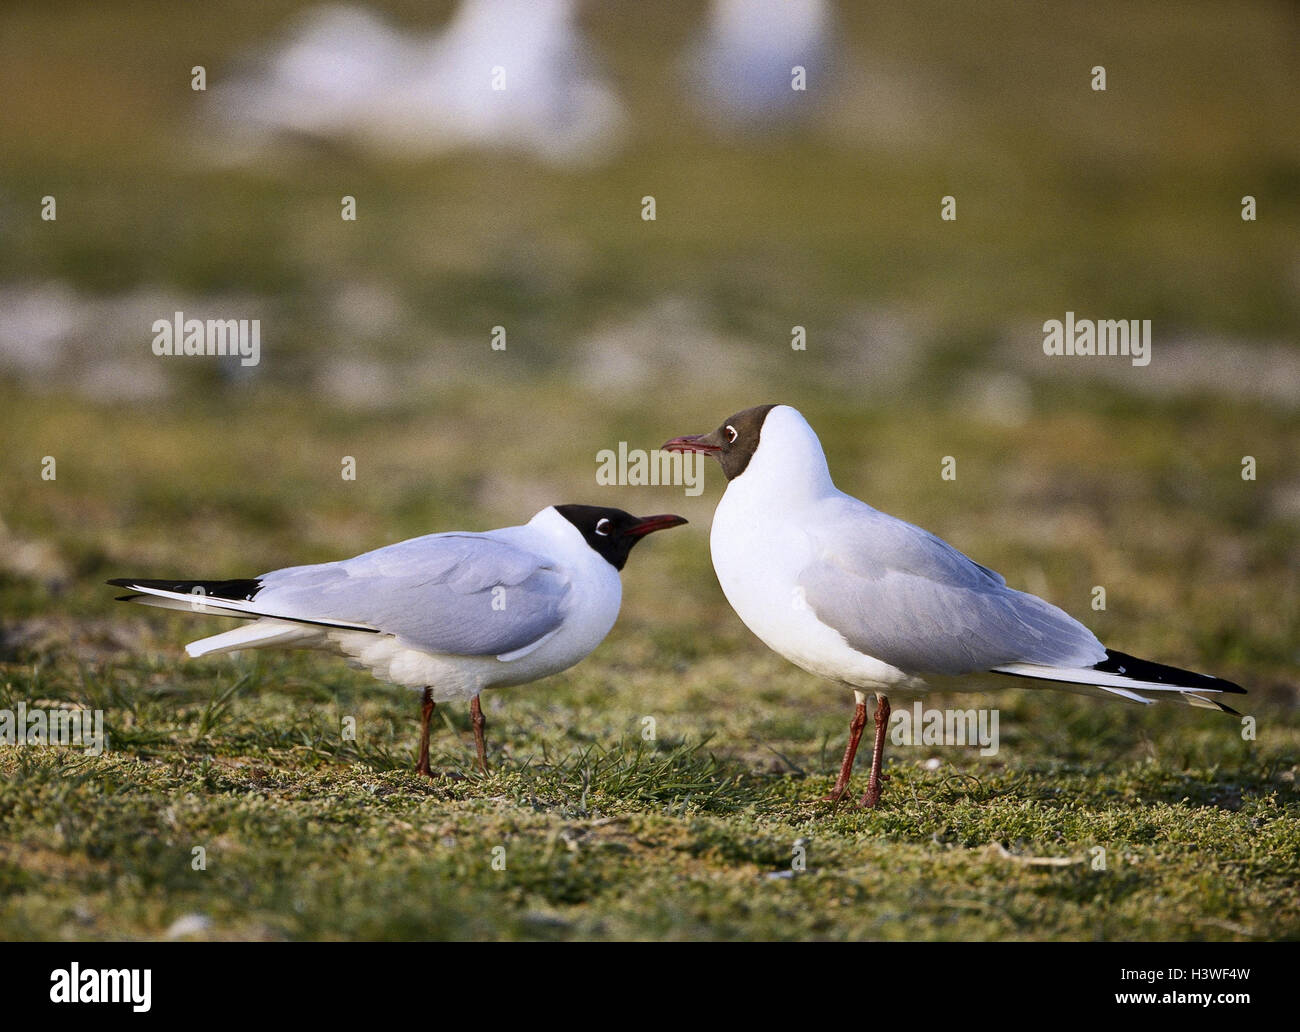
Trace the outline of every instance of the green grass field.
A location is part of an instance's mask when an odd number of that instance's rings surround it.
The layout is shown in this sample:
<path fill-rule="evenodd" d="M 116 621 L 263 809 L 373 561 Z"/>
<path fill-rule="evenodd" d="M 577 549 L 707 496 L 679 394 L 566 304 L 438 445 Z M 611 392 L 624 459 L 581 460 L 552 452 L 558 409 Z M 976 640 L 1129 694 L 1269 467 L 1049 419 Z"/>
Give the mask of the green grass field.
<path fill-rule="evenodd" d="M 611 165 L 567 173 L 479 153 L 384 166 L 332 149 L 284 165 L 231 172 L 195 162 L 189 66 L 205 60 L 215 74 L 281 23 L 289 5 L 14 7 L 0 16 L 0 706 L 102 710 L 110 749 L 0 745 L 0 938 L 481 939 L 1272 939 L 1300 937 L 1300 650 L 1300 390 L 1295 388 L 1300 164 L 1289 14 L 1271 7 L 1068 6 L 1055 15 L 997 3 L 973 12 L 843 13 L 857 71 L 831 124 L 853 126 L 852 146 L 818 128 L 747 142 L 702 133 L 663 78 L 704 8 L 672 2 L 658 22 L 629 0 L 586 10 L 583 22 L 624 93 L 637 131 Z M 846 740 L 853 696 L 792 667 L 751 636 L 725 602 L 708 561 L 708 523 L 723 481 L 710 465 L 704 491 L 596 485 L 596 452 L 623 442 L 647 449 L 765 400 L 796 404 L 821 434 L 839 487 L 929 530 L 1083 620 L 1111 647 L 1240 681 L 1253 738 L 1236 717 L 1185 708 L 1095 701 L 991 677 L 926 705 L 999 710 L 1001 749 L 891 745 L 884 805 L 872 812 L 823 804 Z M 416 534 L 519 523 L 553 501 L 685 514 L 691 525 L 650 539 L 628 562 L 620 623 L 589 660 L 544 682 L 485 694 L 492 773 L 476 772 L 466 710 L 439 707 L 432 782 L 413 774 L 418 698 L 318 653 L 251 653 L 189 662 L 181 646 L 229 623 L 120 605 L 104 580 L 124 575 L 233 577 L 347 556 Z M 147 327 L 173 305 L 229 305 L 265 319 L 262 366 L 230 377 L 197 359 L 159 370 Z M 1153 364 L 1145 369 L 1043 359 L 1039 324 L 1066 311 L 1154 320 Z M 22 305 L 51 283 L 74 300 L 80 326 L 21 362 Z M 883 96 L 910 112 L 909 132 L 891 130 Z M 1106 95 L 1086 89 L 1092 64 L 1111 66 Z M 425 24 L 421 4 L 386 8 L 407 24 Z M 338 219 L 342 193 L 358 196 L 359 222 Z M 959 221 L 940 222 L 939 197 L 958 196 Z M 1245 193 L 1260 196 L 1260 221 L 1239 219 Z M 45 194 L 58 196 L 57 223 L 36 217 Z M 660 200 L 655 224 L 636 215 L 646 193 Z M 808 352 L 789 349 L 794 324 L 808 326 Z M 505 353 L 487 345 L 496 324 L 510 329 Z"/>
<path fill-rule="evenodd" d="M 71 455 L 55 484 L 6 486 L 6 510 L 28 515 L 9 532 L 28 543 L 39 525 L 60 566 L 48 582 L 7 574 L 4 708 L 45 699 L 103 710 L 112 748 L 103 756 L 36 746 L 1 750 L 0 927 L 8 937 L 160 936 L 181 916 L 203 914 L 216 937 L 1275 938 L 1300 931 L 1295 883 L 1300 871 L 1300 725 L 1293 698 L 1295 531 L 1259 523 L 1270 493 L 1185 439 L 1176 413 L 1111 414 L 1091 432 L 1115 443 L 1102 464 L 1055 444 L 1085 420 L 1065 402 L 1015 434 L 978 432 L 938 411 L 904 434 L 908 413 L 891 407 L 860 421 L 824 413 L 842 483 L 953 538 L 1020 584 L 1036 583 L 1119 647 L 1234 677 L 1251 689 L 1241 708 L 1259 722 L 1256 741 L 1243 741 L 1236 718 L 1173 706 L 1145 709 L 987 683 L 992 695 L 937 697 L 928 706 L 997 706 L 1002 742 L 994 758 L 963 747 L 893 747 L 885 805 L 873 813 L 822 804 L 843 749 L 852 696 L 790 667 L 749 636 L 725 604 L 708 564 L 705 528 L 720 478 L 710 469 L 706 495 L 689 501 L 662 490 L 621 489 L 633 509 L 683 511 L 694 523 L 643 545 L 626 568 L 624 616 L 605 644 L 583 664 L 548 681 L 486 695 L 493 774 L 475 773 L 466 711 L 442 706 L 434 762 L 451 777 L 431 783 L 413 774 L 417 699 L 315 653 L 183 661 L 180 645 L 224 622 L 112 605 L 106 576 L 190 569 L 222 576 L 335 557 L 434 527 L 499 525 L 517 515 L 470 501 L 480 439 L 505 437 L 478 400 L 331 426 L 328 413 L 267 402 L 205 407 L 166 419 L 124 409 L 63 408 L 12 395 L 9 410 L 42 427 L 49 452 Z M 508 464 L 553 463 L 556 499 L 592 497 L 581 474 L 534 442 Z M 1000 471 L 945 484 L 917 456 L 955 450 L 967 468 Z M 346 484 L 333 469 L 343 448 L 387 464 Z M 610 434 L 647 417 L 590 407 L 585 418 Z M 1181 469 L 1180 490 L 1150 488 L 1164 464 Z M 307 424 L 314 432 L 290 453 L 270 447 Z M 1227 411 L 1201 431 L 1209 441 L 1244 413 Z M 1106 612 L 1088 610 L 1092 584 L 1109 585 Z M 1178 442 L 1136 457 L 1124 441 Z M 420 458 L 437 442 L 446 456 L 432 474 Z M 206 850 L 206 870 L 192 870 L 193 848 Z M 797 841 L 807 869 L 791 871 Z"/>

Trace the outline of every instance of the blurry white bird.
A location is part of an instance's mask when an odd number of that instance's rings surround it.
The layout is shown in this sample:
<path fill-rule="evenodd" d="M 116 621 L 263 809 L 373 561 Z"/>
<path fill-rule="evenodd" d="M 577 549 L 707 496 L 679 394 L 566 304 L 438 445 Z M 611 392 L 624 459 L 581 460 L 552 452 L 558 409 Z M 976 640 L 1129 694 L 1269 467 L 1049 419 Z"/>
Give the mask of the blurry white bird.
<path fill-rule="evenodd" d="M 834 14 L 827 0 L 712 0 L 707 26 L 685 55 L 686 78 L 710 119 L 743 129 L 768 129 L 810 113 L 826 90 L 825 78 L 831 63 Z M 803 70 L 803 89 L 794 89 L 795 67 Z"/>
<path fill-rule="evenodd" d="M 600 159 L 616 142 L 624 112 L 612 88 L 598 76 L 590 53 L 574 23 L 574 0 L 464 0 L 448 27 L 429 37 L 398 31 L 361 7 L 334 5 L 308 11 L 293 34 L 262 61 L 260 72 L 212 85 L 212 107 L 230 135 L 218 145 L 232 161 L 249 161 L 267 143 L 285 135 L 344 140 L 384 154 L 422 157 L 468 146 L 521 151 L 558 165 Z"/>
<path fill-rule="evenodd" d="M 1166 699 L 1234 713 L 1215 696 L 1244 690 L 1229 681 L 1147 661 L 1106 649 L 1086 627 L 1043 599 L 1008 588 L 1003 578 L 924 530 L 883 513 L 834 488 L 820 440 L 798 410 L 782 405 L 763 405 L 739 412 L 710 434 L 675 438 L 664 445 L 664 450 L 701 452 L 717 457 L 729 482 L 716 511 L 710 538 L 713 564 L 725 596 L 741 619 L 767 645 L 807 671 L 852 687 L 857 705 L 839 777 L 829 799 L 837 802 L 846 790 L 866 717 L 864 689 L 876 692 L 873 766 L 862 806 L 874 806 L 880 797 L 884 737 L 890 711 L 888 693 L 923 694 L 928 676 L 993 672 L 1037 679 L 1049 687 L 1142 703 Z"/>
<path fill-rule="evenodd" d="M 420 50 L 407 36 L 363 8 L 337 4 L 310 9 L 301 16 L 296 30 L 286 41 L 253 63 L 261 67 L 248 75 L 216 80 L 210 89 L 211 103 L 218 121 L 247 148 L 256 148 L 278 135 L 328 138 L 349 136 L 412 74 Z"/>
<path fill-rule="evenodd" d="M 663 515 L 638 518 L 618 509 L 583 505 L 560 505 L 544 508 L 525 525 L 479 533 L 447 532 L 411 539 L 338 562 L 281 569 L 250 579 L 212 581 L 123 578 L 107 582 L 136 592 L 118 600 L 199 613 L 247 618 L 251 624 L 188 644 L 186 651 L 192 657 L 263 647 L 323 649 L 343 655 L 381 680 L 422 691 L 422 727 L 417 771 L 429 775 L 429 725 L 435 705 L 439 701 L 470 700 L 479 765 L 486 771 L 485 726 L 478 695 L 486 688 L 529 683 L 577 664 L 598 646 L 616 621 L 621 601 L 620 572 L 633 546 L 647 534 L 687 523 L 681 516 Z"/>

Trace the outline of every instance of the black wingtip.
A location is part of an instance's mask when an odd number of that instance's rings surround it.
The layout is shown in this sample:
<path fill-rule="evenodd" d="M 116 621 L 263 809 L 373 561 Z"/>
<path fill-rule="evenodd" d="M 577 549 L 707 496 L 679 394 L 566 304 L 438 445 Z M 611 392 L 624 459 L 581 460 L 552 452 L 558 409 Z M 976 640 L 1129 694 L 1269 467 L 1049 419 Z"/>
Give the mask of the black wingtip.
<path fill-rule="evenodd" d="M 1145 660 L 1114 650 L 1107 649 L 1107 659 L 1095 665 L 1093 670 L 1121 675 L 1140 681 L 1146 681 L 1183 688 L 1233 694 L 1246 694 L 1246 690 L 1233 682 L 1220 678 Z"/>
<path fill-rule="evenodd" d="M 199 594 L 216 599 L 232 601 L 250 601 L 263 587 L 261 579 L 253 578 L 203 581 L 199 580 L 182 581 L 158 579 L 147 579 L 115 578 L 107 581 L 108 585 L 133 589 L 151 588 L 185 594 Z"/>

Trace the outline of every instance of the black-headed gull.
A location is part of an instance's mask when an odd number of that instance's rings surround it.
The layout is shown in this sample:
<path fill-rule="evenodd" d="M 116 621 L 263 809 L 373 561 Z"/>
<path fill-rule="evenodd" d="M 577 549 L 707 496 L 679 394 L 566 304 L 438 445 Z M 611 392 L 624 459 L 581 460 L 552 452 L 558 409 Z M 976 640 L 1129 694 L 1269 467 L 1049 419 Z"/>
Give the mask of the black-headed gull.
<path fill-rule="evenodd" d="M 592 652 L 613 627 L 621 604 L 621 571 L 633 546 L 649 533 L 687 523 L 678 515 L 636 517 L 616 508 L 559 504 L 541 510 L 527 524 L 480 533 L 446 532 L 410 539 L 342 561 L 281 569 L 251 579 L 215 580 L 113 579 L 109 583 L 135 592 L 120 599 L 159 607 L 250 619 L 252 623 L 185 646 L 191 657 L 262 647 L 314 648 L 340 653 L 381 680 L 422 691 L 422 724 L 417 771 L 429 775 L 429 725 L 436 702 L 470 699 L 479 765 L 486 771 L 485 726 L 478 695 L 485 689 L 531 682 L 569 668 Z"/>
<path fill-rule="evenodd" d="M 1165 698 L 1234 713 L 1213 696 L 1244 691 L 1229 681 L 1139 659 L 1105 648 L 1086 627 L 1043 599 L 1008 588 L 1002 576 L 978 564 L 936 536 L 875 509 L 835 488 L 817 435 L 799 412 L 786 405 L 762 405 L 737 413 L 708 435 L 678 437 L 662 446 L 667 450 L 703 452 L 718 459 L 729 482 L 716 510 L 710 537 L 713 564 L 725 596 L 744 623 L 767 645 L 804 669 L 852 687 L 857 704 L 840 773 L 829 799 L 836 801 L 845 793 L 866 717 L 865 691 L 876 693 L 875 738 L 871 776 L 861 806 L 875 806 L 881 791 L 881 765 L 891 692 L 925 692 L 927 676 L 993 672 L 1043 680 L 1049 687 L 1146 703 Z"/>

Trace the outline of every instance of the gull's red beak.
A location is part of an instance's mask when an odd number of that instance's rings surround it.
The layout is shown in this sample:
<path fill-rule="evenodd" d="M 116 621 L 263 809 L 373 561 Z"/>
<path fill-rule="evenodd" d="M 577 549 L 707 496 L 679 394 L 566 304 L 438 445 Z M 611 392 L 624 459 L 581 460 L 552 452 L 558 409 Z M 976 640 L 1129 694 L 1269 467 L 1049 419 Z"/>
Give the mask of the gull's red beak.
<path fill-rule="evenodd" d="M 675 438 L 667 442 L 660 449 L 669 452 L 697 452 L 707 454 L 715 453 L 722 450 L 720 445 L 709 440 L 710 435 L 689 435 Z"/>
<path fill-rule="evenodd" d="M 683 517 L 672 514 L 664 514 L 639 518 L 635 524 L 623 532 L 625 536 L 639 538 L 657 531 L 687 524 L 687 520 Z"/>

